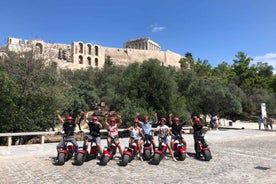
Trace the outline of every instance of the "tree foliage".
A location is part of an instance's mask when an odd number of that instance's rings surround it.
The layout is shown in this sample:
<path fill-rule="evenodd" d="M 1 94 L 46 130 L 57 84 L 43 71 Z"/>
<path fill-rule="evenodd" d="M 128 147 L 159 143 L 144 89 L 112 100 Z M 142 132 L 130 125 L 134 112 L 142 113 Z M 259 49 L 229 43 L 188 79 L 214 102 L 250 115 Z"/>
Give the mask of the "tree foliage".
<path fill-rule="evenodd" d="M 64 116 L 69 114 L 75 117 L 81 112 L 95 109 L 101 102 L 105 102 L 111 110 L 122 114 L 125 127 L 130 126 L 136 113 L 152 116 L 153 112 L 157 112 L 159 116 L 167 117 L 170 112 L 187 122 L 191 115 L 196 115 L 210 113 L 232 118 L 239 117 L 245 117 L 249 114 L 259 113 L 260 103 L 267 103 L 268 114 L 276 114 L 276 78 L 273 72 L 273 67 L 265 63 L 251 64 L 252 59 L 242 52 L 238 52 L 232 65 L 223 62 L 213 69 L 208 61 L 199 59 L 195 61 L 191 53 L 187 52 L 184 58 L 180 59 L 181 70 L 176 70 L 171 67 L 165 67 L 156 59 L 150 59 L 141 63 L 133 63 L 125 67 L 113 65 L 111 58 L 107 56 L 105 65 L 102 69 L 92 68 L 77 70 L 58 70 L 53 66 L 46 64 L 44 60 L 34 56 L 32 52 L 16 53 L 10 52 L 0 65 L 0 105 L 5 108 L 0 108 L 0 132 L 43 131 L 56 125 L 55 111 L 60 110 Z"/>

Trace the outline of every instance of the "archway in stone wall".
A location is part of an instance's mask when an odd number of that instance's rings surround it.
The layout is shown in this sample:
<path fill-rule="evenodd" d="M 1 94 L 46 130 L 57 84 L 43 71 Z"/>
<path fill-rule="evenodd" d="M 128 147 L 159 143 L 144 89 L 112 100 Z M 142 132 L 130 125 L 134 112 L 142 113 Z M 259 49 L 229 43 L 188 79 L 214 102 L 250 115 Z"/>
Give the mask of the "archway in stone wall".
<path fill-rule="evenodd" d="M 98 52 L 99 49 L 98 46 L 95 46 L 95 54 L 97 57 L 99 53 Z"/>
<path fill-rule="evenodd" d="M 95 66 L 98 67 L 98 58 L 95 58 Z"/>
<path fill-rule="evenodd" d="M 79 43 L 79 53 L 83 53 L 83 44 L 81 43 Z"/>
<path fill-rule="evenodd" d="M 80 55 L 79 58 L 79 64 L 83 64 L 83 56 Z"/>
<path fill-rule="evenodd" d="M 36 43 L 35 46 L 35 53 L 38 54 L 42 54 L 43 52 L 43 45 L 40 43 Z"/>
<path fill-rule="evenodd" d="M 87 63 L 90 67 L 91 65 L 91 57 L 87 57 Z"/>
<path fill-rule="evenodd" d="M 88 51 L 88 55 L 91 55 L 92 53 L 92 46 L 89 44 L 87 44 Z"/>

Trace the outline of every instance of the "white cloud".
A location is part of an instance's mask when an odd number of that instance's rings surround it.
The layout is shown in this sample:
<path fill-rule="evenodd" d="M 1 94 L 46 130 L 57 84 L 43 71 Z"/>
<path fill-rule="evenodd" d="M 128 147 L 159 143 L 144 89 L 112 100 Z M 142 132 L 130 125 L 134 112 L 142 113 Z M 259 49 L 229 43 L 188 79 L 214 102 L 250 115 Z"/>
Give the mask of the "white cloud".
<path fill-rule="evenodd" d="M 159 32 L 165 29 L 167 29 L 163 26 L 151 25 L 151 31 L 154 32 Z"/>
<path fill-rule="evenodd" d="M 257 56 L 253 58 L 253 63 L 256 64 L 258 62 L 267 63 L 272 66 L 273 66 L 274 70 L 274 74 L 276 74 L 276 53 L 268 53 L 262 56 Z"/>

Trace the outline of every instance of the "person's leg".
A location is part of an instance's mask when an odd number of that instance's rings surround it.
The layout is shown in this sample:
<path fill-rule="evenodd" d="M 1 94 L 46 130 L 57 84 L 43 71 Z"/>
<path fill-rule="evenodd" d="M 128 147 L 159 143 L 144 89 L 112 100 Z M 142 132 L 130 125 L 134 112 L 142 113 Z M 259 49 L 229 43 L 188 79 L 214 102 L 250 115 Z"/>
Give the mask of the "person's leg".
<path fill-rule="evenodd" d="M 129 146 L 130 148 L 134 140 L 133 138 L 129 138 Z"/>
<path fill-rule="evenodd" d="M 65 142 L 63 138 L 62 138 L 58 144 L 57 146 L 57 150 L 61 148 L 65 147 Z"/>
<path fill-rule="evenodd" d="M 165 145 L 166 144 L 168 148 L 173 161 L 177 161 L 176 160 L 174 156 L 174 152 L 173 154 L 172 147 L 170 145 L 171 142 L 169 137 L 166 137 L 165 141 Z"/>
<path fill-rule="evenodd" d="M 78 149 L 78 145 L 76 140 L 73 136 L 72 138 L 70 138 L 71 143 L 75 146 L 74 147 L 75 154 L 77 154 Z"/>
<path fill-rule="evenodd" d="M 197 141 L 198 140 L 194 139 L 194 149 L 196 154 L 196 158 L 199 158 L 200 154 L 199 156 L 199 149 L 197 145 Z"/>
<path fill-rule="evenodd" d="M 172 138 L 170 142 L 171 149 L 174 150 L 175 149 L 174 146 L 174 141 L 176 141 Z"/>
<path fill-rule="evenodd" d="M 83 145 L 83 149 L 87 150 L 86 149 L 88 148 L 89 140 L 88 134 L 86 137 L 85 135 L 83 142 L 84 140 Z"/>
<path fill-rule="evenodd" d="M 119 140 L 116 140 L 115 143 L 117 146 L 119 150 L 119 152 L 122 156 L 123 155 L 123 151 L 121 146 Z"/>
<path fill-rule="evenodd" d="M 111 143 L 111 137 L 108 137 L 107 140 L 107 146 L 110 147 Z"/>
<path fill-rule="evenodd" d="M 141 145 L 141 140 L 139 140 L 141 139 L 137 140 L 137 147 L 139 156 L 141 156 L 141 149 L 142 143 Z"/>
<path fill-rule="evenodd" d="M 171 156 L 174 161 L 176 161 L 176 160 L 174 156 L 174 154 L 171 147 L 169 143 L 167 145 Z"/>
<path fill-rule="evenodd" d="M 155 150 L 156 146 L 152 135 L 149 135 L 148 138 L 153 146 L 153 150 Z"/>
<path fill-rule="evenodd" d="M 100 137 L 96 137 L 95 140 L 98 151 L 102 157 L 102 153 L 101 142 L 101 138 Z"/>
<path fill-rule="evenodd" d="M 183 138 L 182 137 L 182 142 L 185 147 L 186 149 L 187 147 L 187 141 Z"/>

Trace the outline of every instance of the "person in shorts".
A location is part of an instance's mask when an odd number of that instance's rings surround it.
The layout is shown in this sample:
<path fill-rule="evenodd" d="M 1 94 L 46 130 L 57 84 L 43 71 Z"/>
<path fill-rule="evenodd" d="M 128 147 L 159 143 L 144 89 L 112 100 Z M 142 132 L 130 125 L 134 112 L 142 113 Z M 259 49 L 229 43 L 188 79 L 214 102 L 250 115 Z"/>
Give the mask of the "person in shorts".
<path fill-rule="evenodd" d="M 107 119 L 108 116 L 106 114 L 105 119 L 105 124 L 107 128 L 108 132 L 107 143 L 108 146 L 110 146 L 113 139 L 115 143 L 119 150 L 119 152 L 122 156 L 123 152 L 123 150 L 121 145 L 120 145 L 118 133 L 118 129 L 122 124 L 122 120 L 120 115 L 117 115 L 117 116 L 119 120 L 118 124 L 117 122 L 116 124 L 116 117 L 110 117 L 109 119 L 109 123 Z"/>
<path fill-rule="evenodd" d="M 131 131 L 130 136 L 129 143 L 130 147 L 132 143 L 135 142 L 137 146 L 138 150 L 138 159 L 139 157 L 142 161 L 141 153 L 141 149 L 143 141 L 142 142 L 142 137 L 144 137 L 142 130 L 143 129 L 139 127 L 139 119 L 137 118 L 135 118 L 133 122 L 134 122 L 134 125 L 126 129 L 127 130 Z"/>
<path fill-rule="evenodd" d="M 92 116 L 90 120 L 87 120 L 86 114 L 84 117 L 84 121 L 88 124 L 89 128 L 89 134 L 84 137 L 84 141 L 83 146 L 84 149 L 87 149 L 89 142 L 95 142 L 99 153 L 102 155 L 101 141 L 100 134 L 100 128 L 101 130 L 103 128 L 102 124 L 98 121 L 98 117 L 96 116 Z"/>
<path fill-rule="evenodd" d="M 141 126 L 144 137 L 144 142 L 146 139 L 150 141 L 153 147 L 153 151 L 154 150 L 156 146 L 155 145 L 154 139 L 152 135 L 152 128 L 153 124 L 157 124 L 158 123 L 157 114 L 158 113 L 155 113 L 153 114 L 155 118 L 155 122 L 151 120 L 150 121 L 148 116 L 144 116 L 144 121 L 139 121 L 140 126 Z M 138 118 L 140 114 L 138 112 L 136 115 L 137 119 Z"/>
<path fill-rule="evenodd" d="M 168 126 L 164 124 L 167 122 L 166 118 L 162 117 L 161 120 L 161 125 L 158 125 L 155 131 L 158 132 L 159 138 L 158 137 L 159 145 L 163 143 L 162 142 L 167 145 L 168 149 L 173 161 L 177 161 L 174 156 L 170 143 L 171 143 L 170 139 L 170 135 L 173 135 Z"/>
<path fill-rule="evenodd" d="M 181 141 L 186 148 L 187 148 L 187 143 L 185 139 L 184 139 L 182 135 L 183 131 L 182 129 L 183 125 L 183 123 L 180 123 L 179 118 L 180 117 L 174 117 L 172 122 L 172 114 L 169 114 L 169 123 L 171 127 L 173 136 L 172 135 L 171 142 L 171 147 L 173 151 L 174 149 L 174 141 L 177 140 Z"/>

